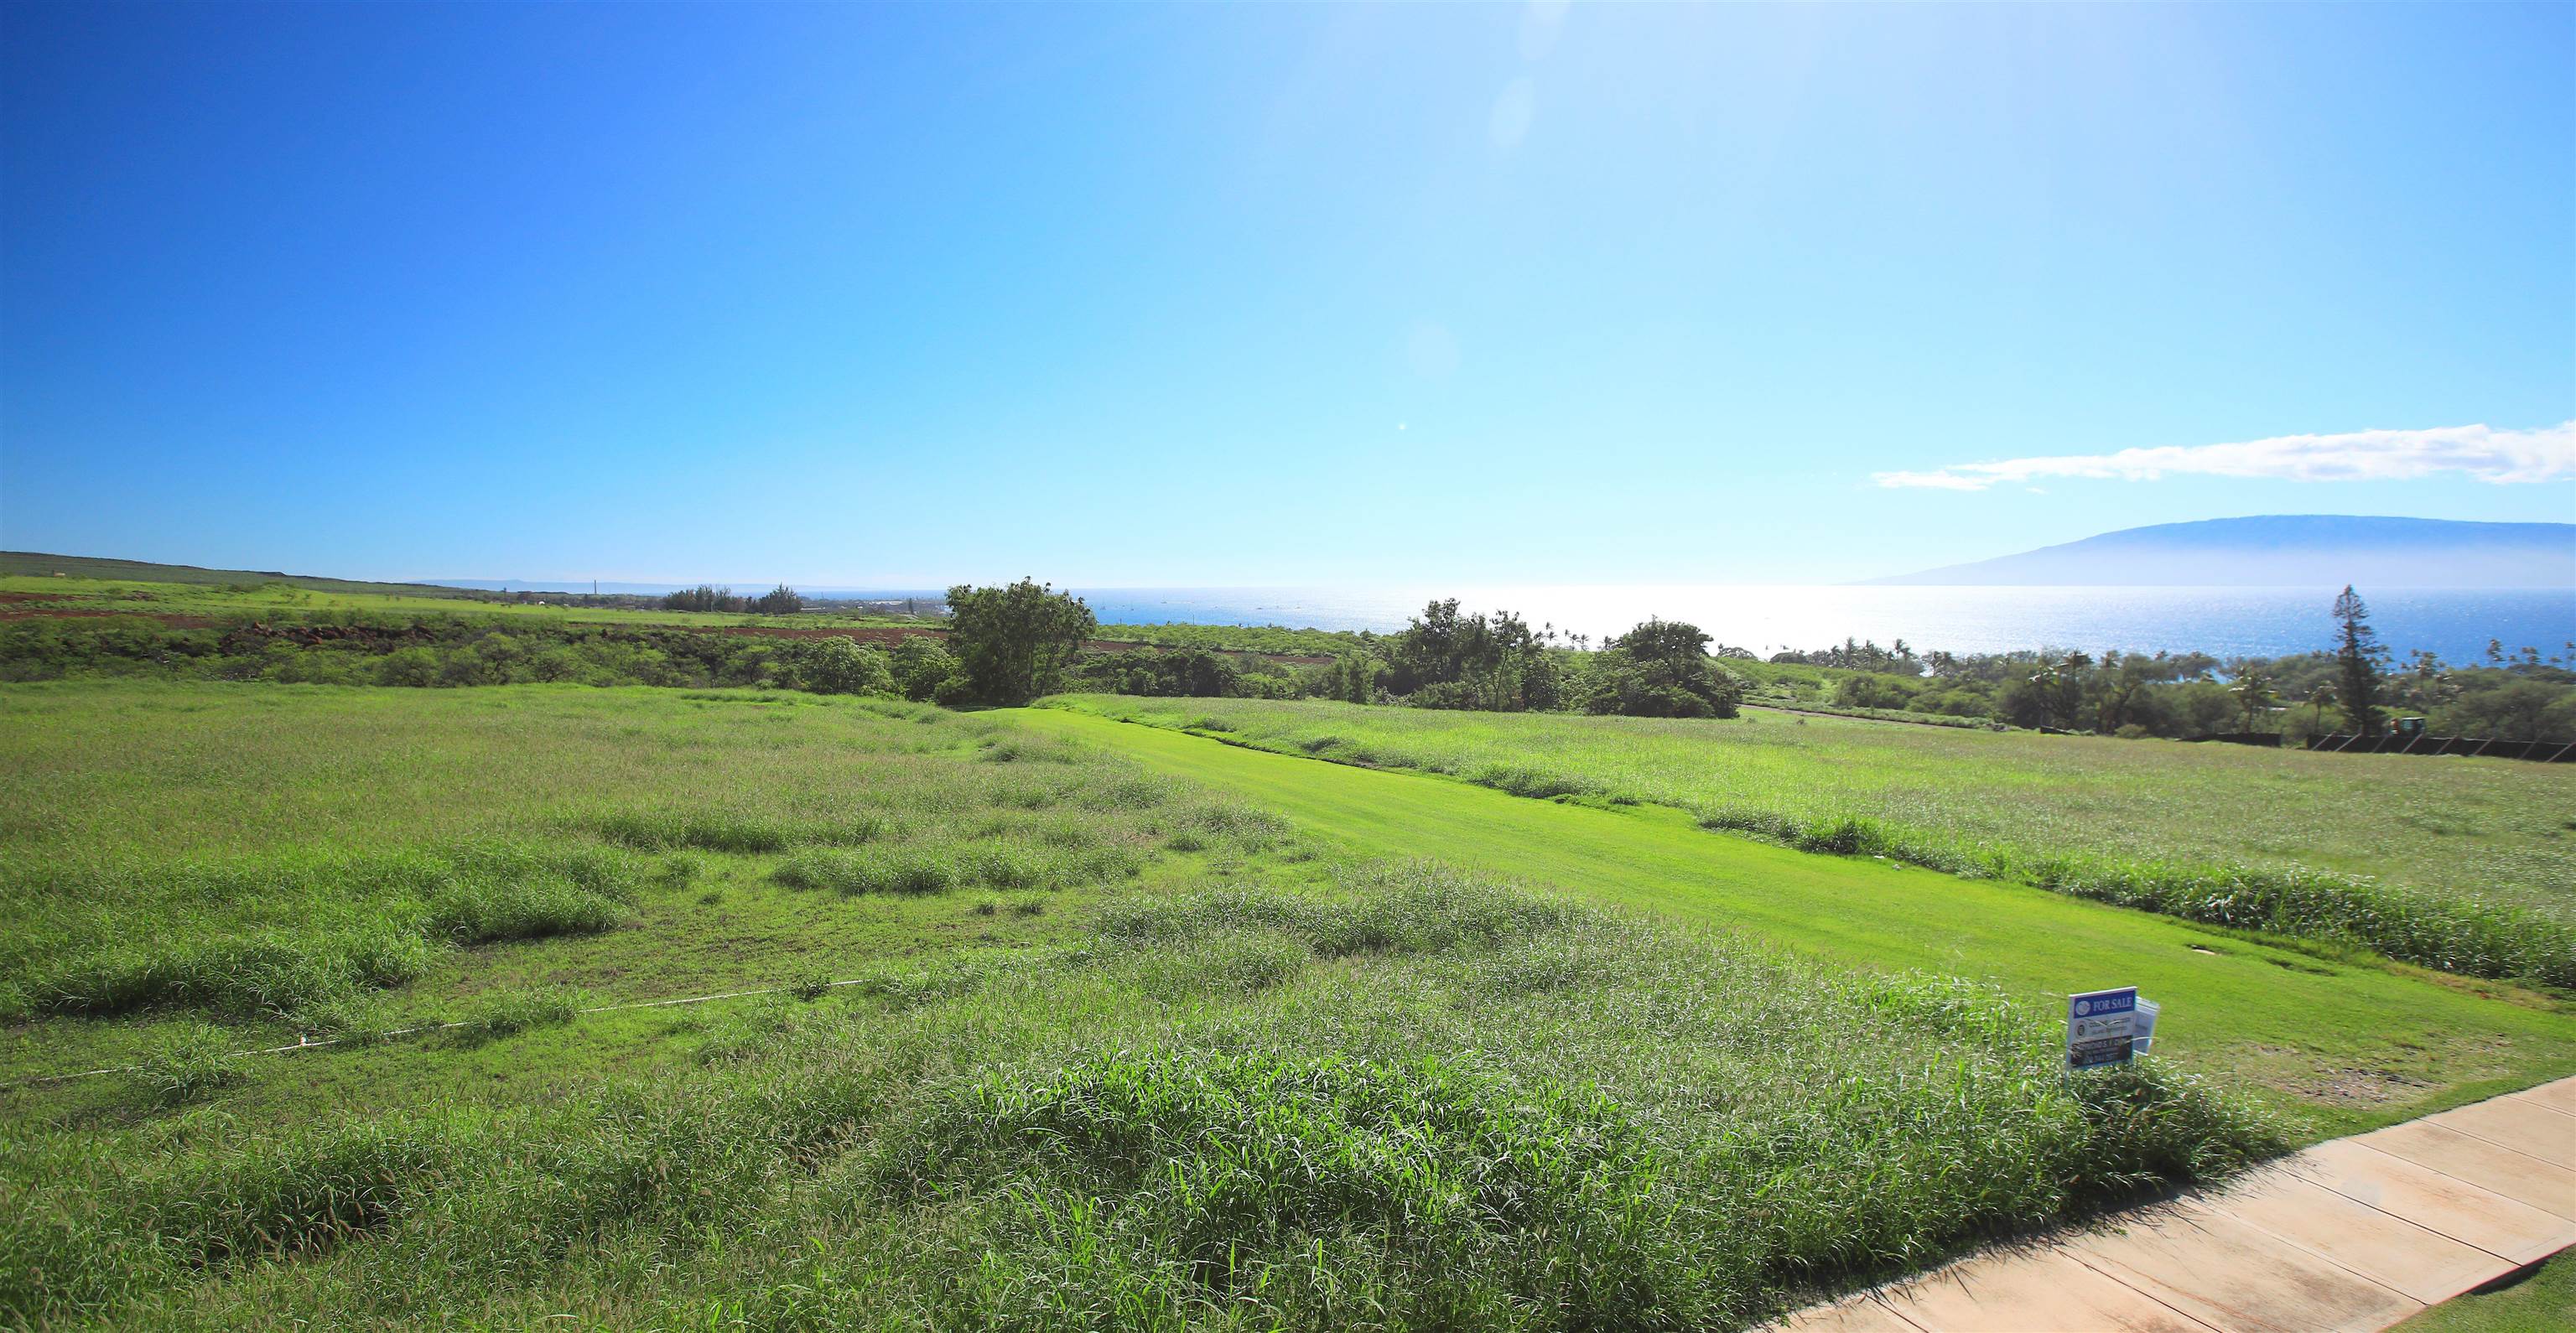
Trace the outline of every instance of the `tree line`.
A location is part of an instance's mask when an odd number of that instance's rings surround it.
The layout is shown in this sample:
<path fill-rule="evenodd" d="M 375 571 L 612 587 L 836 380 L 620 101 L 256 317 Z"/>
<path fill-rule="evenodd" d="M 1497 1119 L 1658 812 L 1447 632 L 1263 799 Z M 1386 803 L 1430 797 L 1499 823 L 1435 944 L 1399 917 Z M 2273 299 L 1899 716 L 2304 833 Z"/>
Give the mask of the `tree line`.
<path fill-rule="evenodd" d="M 1871 673 L 1841 679 L 1826 701 L 1839 706 L 1994 720 L 2021 727 L 2118 735 L 2193 738 L 2234 734 L 2278 734 L 2292 744 L 2329 731 L 2381 735 L 2399 718 L 2417 717 L 2431 734 L 2518 740 L 2576 740 L 2576 644 L 2549 658 L 2531 646 L 2512 654 L 2493 639 L 2480 661 L 2455 665 L 2424 649 L 2394 663 L 2371 624 L 2367 604 L 2357 591 L 2346 587 L 2330 608 L 2328 648 L 2271 658 L 2219 658 L 2203 653 L 2126 653 L 2052 649 L 1984 654 L 1916 653 L 1901 642 L 1887 650 L 1867 643 L 1773 657 L 1772 661 L 1844 667 Z"/>
<path fill-rule="evenodd" d="M 1687 623 L 1652 619 L 1596 644 L 1506 611 L 1465 613 L 1456 599 L 1433 600 L 1399 632 L 1296 637 L 1295 647 L 1333 649 L 1321 663 L 1209 647 L 1215 631 L 1178 635 L 1188 646 L 1099 651 L 1096 617 L 1080 599 L 1026 579 L 1006 586 L 950 588 L 947 637 L 909 636 L 890 650 L 835 637 L 809 640 L 706 634 L 677 627 L 486 623 L 449 618 L 337 619 L 349 632 L 320 642 L 117 622 L 31 620 L 0 626 L 0 680 L 103 674 L 436 687 L 530 682 L 757 687 L 896 696 L 945 704 L 1018 704 L 1065 688 L 1158 696 L 1309 698 L 1428 708 L 1725 718 L 1748 701 L 2128 736 L 2196 737 L 2275 732 L 2292 744 L 2324 731 L 2379 733 L 2399 717 L 2420 717 L 2431 733 L 2517 740 L 2576 740 L 2576 644 L 2561 658 L 2492 643 L 2482 661 L 2455 666 L 2423 651 L 2392 664 L 2352 589 L 2335 602 L 2330 649 L 2269 659 L 2061 650 L 1955 654 L 1859 641 L 1760 661 Z M 744 600 L 712 584 L 674 594 L 692 610 L 783 608 L 792 589 Z"/>
<path fill-rule="evenodd" d="M 1355 702 L 1494 711 L 1563 711 L 1669 717 L 1729 717 L 1737 715 L 1744 684 L 1707 652 L 1711 636 L 1686 623 L 1652 619 L 1593 648 L 1575 648 L 1551 626 L 1534 627 L 1514 612 L 1464 613 L 1457 599 L 1433 600 L 1397 634 L 1352 636 L 1329 663 L 1293 666 L 1198 647 L 1087 654 L 1081 650 L 1097 623 L 1081 599 L 1026 580 L 1003 588 L 952 587 L 949 644 L 959 667 L 953 698 L 1009 705 L 1069 686 L 1135 694 L 1216 697 L 1325 697 Z"/>
<path fill-rule="evenodd" d="M 730 587 L 704 584 L 666 594 L 660 601 L 661 609 L 675 611 L 741 613 L 772 615 L 795 615 L 804 609 L 805 599 L 793 589 L 782 583 L 766 593 L 755 596 L 737 596 Z"/>

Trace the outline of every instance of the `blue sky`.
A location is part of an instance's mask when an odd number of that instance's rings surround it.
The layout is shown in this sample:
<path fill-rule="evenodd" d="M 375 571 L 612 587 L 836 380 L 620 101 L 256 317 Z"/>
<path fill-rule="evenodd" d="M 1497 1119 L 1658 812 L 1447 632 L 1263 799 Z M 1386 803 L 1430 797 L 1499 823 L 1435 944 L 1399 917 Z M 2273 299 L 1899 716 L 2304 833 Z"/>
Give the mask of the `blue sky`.
<path fill-rule="evenodd" d="M 918 585 L 1031 574 L 1090 585 L 1837 580 L 1949 563 L 2143 523 L 2278 511 L 2576 520 L 2576 7 L 1334 7 L 18 6 L 0 24 L 0 546 L 367 577 L 580 577 Z"/>

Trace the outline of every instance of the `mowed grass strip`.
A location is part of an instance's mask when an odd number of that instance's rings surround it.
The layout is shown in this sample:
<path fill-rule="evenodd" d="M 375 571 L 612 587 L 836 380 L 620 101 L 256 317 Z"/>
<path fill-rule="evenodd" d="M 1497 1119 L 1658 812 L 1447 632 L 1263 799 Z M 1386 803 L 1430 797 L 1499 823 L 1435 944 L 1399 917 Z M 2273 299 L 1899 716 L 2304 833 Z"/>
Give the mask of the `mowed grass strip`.
<path fill-rule="evenodd" d="M 1955 730 L 1760 711 L 1727 722 L 1449 712 L 1304 701 L 1070 696 L 1077 706 L 1172 726 L 1210 719 L 1247 742 L 1337 759 L 1443 773 L 1486 783 L 1666 804 L 1710 816 L 1780 814 L 1806 821 L 1861 817 L 1968 850 L 1991 845 L 2120 859 L 2307 867 L 2499 902 L 2576 920 L 2576 766 L 2457 758 L 2326 755 L 2225 745 Z"/>
<path fill-rule="evenodd" d="M 1723 935 L 1747 935 L 1868 969 L 1928 971 L 1989 981 L 2038 1004 L 2091 988 L 2134 984 L 2165 1006 L 2156 1048 L 2198 1068 L 2235 1073 L 2266 1089 L 2316 1138 L 2392 1122 L 2482 1095 L 2576 1072 L 2576 1014 L 2549 995 L 2247 938 L 2006 882 L 1967 880 L 1897 864 L 1817 855 L 1706 833 L 1681 811 L 1651 805 L 1619 810 L 1531 800 L 1447 778 L 1316 762 L 1071 711 L 1041 708 L 998 715 L 1057 736 L 1088 739 L 1166 773 L 1239 796 L 1287 816 L 1308 834 L 1361 856 L 1425 856 L 1559 887 L 1594 900 L 1643 909 Z"/>
<path fill-rule="evenodd" d="M 1311 702 L 1137 700 L 1111 696 L 1071 696 L 1057 705 L 1133 721 L 1189 729 L 1284 753 L 1447 774 L 1518 795 L 1666 804 L 1688 810 L 1706 827 L 1813 851 L 1876 856 L 1970 877 L 2016 879 L 2065 893 L 2217 925 L 2359 944 L 2390 957 L 2468 976 L 2521 979 L 2576 991 L 2576 917 L 2550 867 L 2567 858 L 2576 824 L 2548 801 L 2572 787 L 2549 766 L 2507 761 L 2339 772 L 2316 765 L 2399 760 L 2401 756 L 2335 756 L 2168 743 L 1977 733 L 1929 744 L 1906 736 L 1923 728 L 1832 721 L 1808 740 L 1809 719 L 1754 715 L 1726 722 L 1453 713 Z M 2439 866 L 2449 879 L 2405 863 L 2425 834 L 2481 834 L 2451 851 L 2502 850 L 2531 881 L 2460 878 L 2457 859 Z M 2377 860 L 2418 877 L 2404 882 L 2322 868 L 2363 835 L 2401 849 Z M 2286 826 L 2312 830 L 2317 851 L 2300 858 L 2265 838 Z M 2271 788 L 2266 779 L 2341 777 L 2330 793 Z M 2514 799 L 2500 824 L 2463 808 Z M 1923 788 L 1887 786 L 1897 773 L 1938 781 Z M 2210 804 L 2222 795 L 2239 803 L 2213 825 Z M 2235 849 L 2219 856 L 2195 849 L 2213 839 Z"/>

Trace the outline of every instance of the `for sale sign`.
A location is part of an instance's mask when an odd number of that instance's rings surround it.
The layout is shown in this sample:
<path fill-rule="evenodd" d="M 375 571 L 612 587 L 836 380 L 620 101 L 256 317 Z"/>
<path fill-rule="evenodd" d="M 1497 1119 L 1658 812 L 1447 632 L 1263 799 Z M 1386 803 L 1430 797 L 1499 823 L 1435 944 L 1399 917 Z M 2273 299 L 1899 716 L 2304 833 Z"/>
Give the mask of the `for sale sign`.
<path fill-rule="evenodd" d="M 2066 1039 L 2068 1068 L 2082 1069 L 2130 1061 L 2139 1018 L 2137 988 L 2126 987 L 2069 996 Z"/>

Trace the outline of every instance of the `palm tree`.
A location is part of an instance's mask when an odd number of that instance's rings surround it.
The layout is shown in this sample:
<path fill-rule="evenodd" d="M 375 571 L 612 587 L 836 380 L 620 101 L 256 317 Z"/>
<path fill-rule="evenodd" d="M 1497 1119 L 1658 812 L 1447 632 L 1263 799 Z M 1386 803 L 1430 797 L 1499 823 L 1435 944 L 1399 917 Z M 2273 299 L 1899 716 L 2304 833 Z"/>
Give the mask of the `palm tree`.
<path fill-rule="evenodd" d="M 2239 675 L 2230 688 L 2230 692 L 2237 700 L 2244 713 L 2246 732 L 2255 731 L 2255 718 L 2259 711 L 2273 701 L 2274 695 L 2267 678 L 2259 670 L 2249 669 Z"/>
<path fill-rule="evenodd" d="M 2056 664 L 2043 662 L 2037 671 L 2028 677 L 2028 681 L 2040 701 L 2044 724 L 2053 725 L 2057 719 L 2057 706 L 2060 678 Z"/>
<path fill-rule="evenodd" d="M 2322 710 L 2324 706 L 2335 701 L 2335 688 L 2330 683 L 2320 683 L 2312 689 L 2307 699 L 2313 710 L 2311 731 L 2321 727 Z"/>

